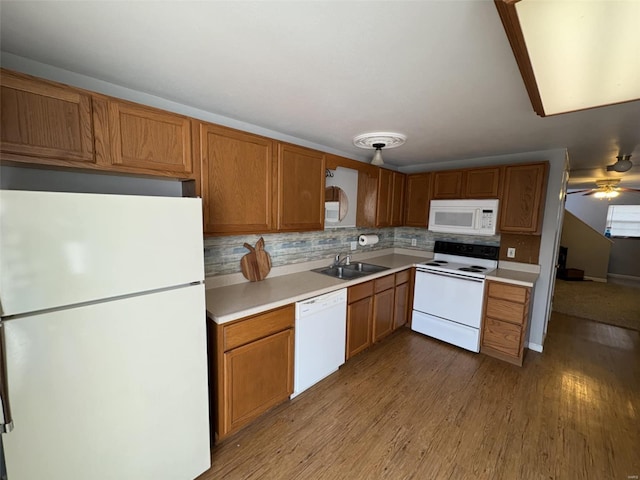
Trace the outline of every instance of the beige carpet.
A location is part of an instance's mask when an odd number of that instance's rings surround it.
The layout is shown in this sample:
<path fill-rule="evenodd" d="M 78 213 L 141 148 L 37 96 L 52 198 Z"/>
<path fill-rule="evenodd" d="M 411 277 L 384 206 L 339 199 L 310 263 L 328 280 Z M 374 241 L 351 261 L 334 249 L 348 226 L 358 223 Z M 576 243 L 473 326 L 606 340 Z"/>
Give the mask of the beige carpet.
<path fill-rule="evenodd" d="M 554 295 L 553 310 L 558 312 L 640 331 L 640 288 L 618 284 L 587 281 L 569 281 L 557 280 Z"/>

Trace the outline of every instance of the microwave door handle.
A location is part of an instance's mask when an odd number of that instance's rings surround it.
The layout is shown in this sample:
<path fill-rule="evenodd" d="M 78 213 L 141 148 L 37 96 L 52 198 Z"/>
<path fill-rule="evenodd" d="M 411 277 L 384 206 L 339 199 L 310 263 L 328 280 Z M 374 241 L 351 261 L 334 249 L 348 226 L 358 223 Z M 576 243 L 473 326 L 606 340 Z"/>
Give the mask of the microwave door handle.
<path fill-rule="evenodd" d="M 480 230 L 481 226 L 482 218 L 482 210 L 480 209 L 476 209 L 475 212 L 475 227 L 474 225 L 475 230 Z"/>

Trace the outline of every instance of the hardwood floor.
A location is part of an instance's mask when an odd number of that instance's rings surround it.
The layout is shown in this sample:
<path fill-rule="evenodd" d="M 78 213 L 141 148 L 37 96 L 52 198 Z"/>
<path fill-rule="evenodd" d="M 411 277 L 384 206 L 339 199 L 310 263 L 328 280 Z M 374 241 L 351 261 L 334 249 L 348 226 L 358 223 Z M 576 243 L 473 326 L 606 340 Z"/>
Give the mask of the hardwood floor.
<path fill-rule="evenodd" d="M 350 360 L 339 371 L 291 401 L 272 410 L 245 429 L 215 447 L 212 453 L 212 468 L 198 480 L 228 479 L 525 479 L 628 479 L 640 476 L 640 336 L 638 332 L 553 313 L 543 355 L 529 350 L 522 369 L 479 354 L 474 354 L 404 329 Z"/>

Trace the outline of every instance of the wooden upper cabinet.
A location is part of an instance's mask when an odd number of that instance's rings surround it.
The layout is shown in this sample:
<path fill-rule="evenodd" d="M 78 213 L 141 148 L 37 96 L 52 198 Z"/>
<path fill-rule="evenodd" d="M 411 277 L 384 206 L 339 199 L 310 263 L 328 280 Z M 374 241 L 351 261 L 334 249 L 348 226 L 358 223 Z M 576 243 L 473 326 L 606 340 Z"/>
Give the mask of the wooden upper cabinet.
<path fill-rule="evenodd" d="M 376 213 L 376 227 L 387 227 L 391 225 L 392 209 L 392 200 L 394 183 L 393 182 L 393 172 L 385 169 L 379 169 L 378 174 L 377 204 Z"/>
<path fill-rule="evenodd" d="M 544 203 L 545 203 L 546 184 L 548 169 L 548 162 L 531 164 L 511 165 L 505 167 L 503 190 L 499 207 L 500 213 L 500 223 L 499 228 L 500 232 L 521 233 L 531 233 L 536 234 L 541 232 Z"/>
<path fill-rule="evenodd" d="M 364 172 L 360 171 L 358 174 L 358 185 L 357 202 L 356 223 L 356 227 L 375 227 L 376 223 L 377 197 L 379 174 L 377 170 L 374 172 Z"/>
<path fill-rule="evenodd" d="M 462 198 L 463 172 L 462 170 L 455 170 L 451 171 L 442 171 L 434 172 L 432 199 L 457 199 Z"/>
<path fill-rule="evenodd" d="M 106 122 L 96 122 L 96 141 L 97 155 L 104 155 L 113 166 L 145 171 L 160 175 L 189 178 L 193 176 L 191 144 L 191 120 L 187 117 L 172 113 L 111 98 L 96 98 L 95 103 L 97 114 L 102 108 L 106 108 Z M 104 144 L 104 148 L 99 147 Z"/>
<path fill-rule="evenodd" d="M 403 225 L 404 213 L 404 205 L 405 187 L 406 175 L 398 172 L 393 172 L 393 182 L 391 208 L 391 226 L 399 226 Z"/>
<path fill-rule="evenodd" d="M 93 135 L 92 100 L 90 93 L 59 84 L 8 71 L 3 69 L 0 79 L 1 150 L 3 159 L 57 165 L 73 165 L 73 162 L 95 163 Z"/>
<path fill-rule="evenodd" d="M 277 228 L 281 231 L 297 231 L 322 230 L 324 226 L 324 188 L 325 160 L 324 153 L 309 149 L 284 143 L 278 143 L 277 177 L 278 181 L 277 216 Z"/>
<path fill-rule="evenodd" d="M 415 174 L 407 175 L 405 204 L 405 220 L 404 224 L 407 226 L 422 227 L 426 228 L 428 224 L 429 204 L 431 196 L 431 189 L 432 173 Z"/>
<path fill-rule="evenodd" d="M 272 203 L 275 142 L 270 139 L 211 124 L 194 121 L 193 126 L 195 137 L 194 145 L 195 157 L 201 164 L 201 192 L 203 200 L 204 226 L 204 234 L 234 234 L 272 231 L 274 228 Z"/>
<path fill-rule="evenodd" d="M 499 198 L 501 167 L 490 167 L 488 168 L 481 168 L 464 170 L 464 181 L 463 198 L 476 199 L 495 198 Z"/>

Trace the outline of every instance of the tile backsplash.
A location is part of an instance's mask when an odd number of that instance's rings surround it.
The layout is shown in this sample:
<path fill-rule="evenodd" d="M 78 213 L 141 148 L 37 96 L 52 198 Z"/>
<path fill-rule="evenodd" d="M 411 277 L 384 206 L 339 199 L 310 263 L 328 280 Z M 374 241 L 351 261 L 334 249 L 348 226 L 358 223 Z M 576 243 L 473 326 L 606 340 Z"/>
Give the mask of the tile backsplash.
<path fill-rule="evenodd" d="M 432 251 L 435 240 L 444 240 L 491 245 L 500 245 L 500 236 L 455 236 L 430 232 L 423 228 L 403 227 L 375 229 L 353 227 L 311 232 L 263 234 L 265 249 L 270 255 L 273 267 L 324 259 L 331 259 L 338 253 L 342 254 L 367 252 L 395 247 L 413 249 L 420 251 Z M 204 253 L 205 273 L 207 277 L 240 272 L 240 259 L 249 252 L 242 244 L 247 243 L 254 246 L 261 235 L 244 235 L 240 236 L 208 237 L 204 239 Z M 350 251 L 350 242 L 357 241 L 359 234 L 377 234 L 381 240 L 375 245 L 367 246 L 357 246 L 357 251 Z M 416 246 L 411 245 L 411 239 L 416 239 Z"/>

